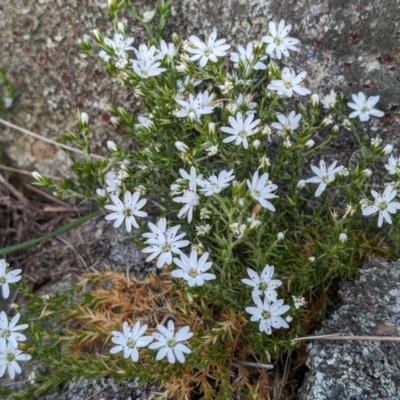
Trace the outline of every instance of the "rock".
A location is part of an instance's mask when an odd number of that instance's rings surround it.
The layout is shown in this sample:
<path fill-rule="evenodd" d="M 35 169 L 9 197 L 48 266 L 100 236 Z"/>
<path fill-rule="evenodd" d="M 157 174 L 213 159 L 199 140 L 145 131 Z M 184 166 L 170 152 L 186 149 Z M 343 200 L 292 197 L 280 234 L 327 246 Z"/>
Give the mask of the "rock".
<path fill-rule="evenodd" d="M 305 380 L 299 392 L 298 400 L 400 400 L 400 343 L 392 341 L 317 341 L 310 342 L 307 364 L 310 370 L 306 375 Z M 389 263 L 381 259 L 375 259 L 366 263 L 355 280 L 343 284 L 341 290 L 342 304 L 323 324 L 322 328 L 314 335 L 324 335 L 334 333 L 342 333 L 346 335 L 379 336 L 393 336 L 400 337 L 400 262 Z"/>
<path fill-rule="evenodd" d="M 291 35 L 300 39 L 302 43 L 300 51 L 282 63 L 308 72 L 308 87 L 323 96 L 332 88 L 343 91 L 348 95 L 363 90 L 369 95 L 381 94 L 380 109 L 386 111 L 385 118 L 374 123 L 371 128 L 371 135 L 380 135 L 384 140 L 388 139 L 398 148 L 400 143 L 398 114 L 399 110 L 400 86 L 395 83 L 399 80 L 400 50 L 400 33 L 397 0 L 377 0 L 373 2 L 354 0 L 338 0 L 334 2 L 323 0 L 289 0 L 282 2 L 265 0 L 173 0 L 173 15 L 167 24 L 166 39 L 175 31 L 185 38 L 193 34 L 201 36 L 217 28 L 221 37 L 226 37 L 233 47 L 251 40 L 260 40 L 268 31 L 268 21 L 284 19 L 293 26 Z M 11 79 L 20 90 L 6 118 L 27 129 L 41 132 L 43 136 L 54 139 L 64 132 L 75 130 L 77 109 L 88 113 L 92 125 L 94 153 L 105 154 L 107 138 L 121 144 L 123 139 L 107 117 L 107 105 L 111 104 L 133 110 L 137 108 L 137 102 L 126 88 L 121 87 L 107 75 L 99 62 L 79 54 L 75 44 L 79 39 L 88 38 L 93 42 L 91 33 L 94 28 L 107 35 L 112 32 L 112 24 L 107 17 L 107 0 L 27 2 L 23 0 L 3 0 L 0 6 L 0 64 L 8 69 Z M 63 152 L 58 150 L 50 159 L 31 155 L 32 139 L 14 131 L 0 127 L 1 141 L 6 143 L 8 155 L 16 167 L 35 169 L 46 175 L 65 175 L 69 173 L 69 165 Z M 145 39 L 145 34 L 134 21 L 126 18 L 136 45 Z M 155 10 L 156 0 L 137 0 L 134 5 L 143 12 Z"/>

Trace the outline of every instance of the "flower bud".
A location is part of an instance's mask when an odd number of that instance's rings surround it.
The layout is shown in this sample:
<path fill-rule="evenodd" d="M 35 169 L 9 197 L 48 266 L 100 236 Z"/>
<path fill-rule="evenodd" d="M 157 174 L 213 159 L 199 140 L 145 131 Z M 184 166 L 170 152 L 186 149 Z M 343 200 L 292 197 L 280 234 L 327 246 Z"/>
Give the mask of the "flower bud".
<path fill-rule="evenodd" d="M 277 235 L 277 239 L 278 241 L 283 240 L 285 235 L 284 234 L 283 232 L 279 232 Z"/>
<path fill-rule="evenodd" d="M 346 242 L 347 240 L 347 235 L 345 233 L 341 233 L 339 236 L 339 240 L 342 244 Z"/>
<path fill-rule="evenodd" d="M 111 141 L 107 141 L 107 147 L 111 152 L 115 152 L 118 151 L 118 148 L 116 144 L 114 143 L 116 142 Z"/>
<path fill-rule="evenodd" d="M 86 125 L 86 127 L 89 123 L 89 117 L 87 113 L 83 112 L 79 114 L 78 118 L 82 125 Z"/>
<path fill-rule="evenodd" d="M 43 179 L 44 178 L 41 174 L 36 171 L 32 171 L 34 172 L 31 172 L 31 174 L 35 179 L 39 181 Z"/>
<path fill-rule="evenodd" d="M 315 257 L 313 256 L 312 256 L 307 259 L 311 262 L 314 262 L 315 261 Z"/>
<path fill-rule="evenodd" d="M 215 134 L 215 128 L 216 124 L 214 122 L 210 122 L 208 125 L 208 130 L 210 134 Z"/>
<path fill-rule="evenodd" d="M 92 33 L 93 33 L 94 36 L 96 41 L 98 42 L 96 43 L 102 44 L 103 42 L 103 37 L 100 32 L 96 29 L 94 29 Z"/>
<path fill-rule="evenodd" d="M 361 173 L 364 177 L 368 177 L 372 175 L 372 171 L 369 169 L 363 169 L 365 170 L 361 171 Z"/>
<path fill-rule="evenodd" d="M 336 136 L 339 131 L 339 127 L 338 125 L 334 125 L 332 129 L 331 130 L 331 134 L 332 136 Z"/>
<path fill-rule="evenodd" d="M 175 141 L 175 147 L 180 151 L 183 153 L 186 153 L 189 149 L 189 148 L 186 144 L 181 141 L 177 141 L 176 143 Z"/>
<path fill-rule="evenodd" d="M 311 99 L 311 106 L 314 108 L 318 107 L 319 103 L 319 98 L 318 94 L 312 94 Z"/>
<path fill-rule="evenodd" d="M 4 97 L 3 100 L 4 108 L 7 109 L 11 107 L 13 102 L 13 98 L 11 97 Z"/>
<path fill-rule="evenodd" d="M 126 30 L 126 28 L 125 24 L 121 23 L 123 22 L 118 22 L 117 26 L 117 30 L 123 34 L 125 34 Z"/>
<path fill-rule="evenodd" d="M 387 144 L 383 149 L 383 154 L 385 155 L 389 155 L 393 150 L 393 145 L 391 144 Z"/>
<path fill-rule="evenodd" d="M 333 122 L 334 121 L 332 115 L 329 114 L 329 115 L 324 118 L 321 123 L 321 126 L 324 127 L 331 125 Z"/>
<path fill-rule="evenodd" d="M 106 197 L 106 191 L 104 189 L 99 188 L 95 190 L 97 191 L 96 192 L 97 196 L 102 197 Z"/>
<path fill-rule="evenodd" d="M 311 139 L 309 140 L 305 143 L 305 145 L 307 148 L 312 148 L 315 144 L 314 140 Z"/>
<path fill-rule="evenodd" d="M 300 189 L 304 188 L 306 183 L 305 184 L 305 180 L 301 179 L 303 180 L 299 180 L 299 182 L 297 184 L 297 188 Z"/>
<path fill-rule="evenodd" d="M 261 143 L 260 140 L 256 140 L 258 139 L 254 140 L 253 145 L 254 148 L 257 149 L 259 148 Z"/>

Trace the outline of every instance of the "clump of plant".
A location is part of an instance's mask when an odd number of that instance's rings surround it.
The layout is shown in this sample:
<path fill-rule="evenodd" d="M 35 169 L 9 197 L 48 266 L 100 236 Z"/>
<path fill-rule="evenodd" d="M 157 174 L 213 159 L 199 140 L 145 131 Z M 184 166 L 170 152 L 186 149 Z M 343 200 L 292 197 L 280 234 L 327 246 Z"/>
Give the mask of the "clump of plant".
<path fill-rule="evenodd" d="M 35 345 L 29 349 L 36 359 L 45 360 L 55 379 L 37 377 L 30 393 L 36 393 L 81 377 L 108 375 L 119 382 L 136 378 L 142 383 L 157 382 L 177 399 L 189 399 L 192 393 L 200 393 L 203 399 L 268 398 L 272 379 L 269 370 L 300 344 L 294 340 L 306 334 L 315 321 L 322 319 L 331 304 L 331 294 L 338 281 L 349 279 L 366 256 L 385 253 L 389 257 L 398 257 L 398 250 L 389 244 L 399 241 L 397 187 L 400 174 L 400 160 L 390 155 L 393 145 L 382 146 L 380 138 L 371 138 L 365 126 L 371 116 L 382 117 L 384 113 L 375 108 L 380 96 L 366 97 L 362 92 L 353 95 L 347 109 L 343 96 L 332 91 L 321 99 L 303 85 L 307 73 L 282 66 L 282 61 L 299 48 L 299 41 L 289 36 L 291 25 L 271 22 L 265 37 L 234 49 L 213 30 L 205 39 L 193 36 L 184 41 L 176 33 L 168 43 L 160 38 L 171 5 L 160 1 L 155 15 L 143 18 L 130 2 L 109 1 L 109 11 L 116 32 L 110 37 L 94 32 L 98 49 L 87 41 L 80 43 L 80 50 L 98 59 L 109 73 L 141 102 L 142 115 L 132 115 L 126 108 L 109 106 L 113 123 L 126 131 L 127 139 L 123 146 L 108 140 L 108 155 L 98 161 L 91 158 L 89 116 L 81 112 L 78 122 L 79 133 L 63 135 L 60 140 L 81 149 L 88 158 L 72 160 L 77 180 L 65 179 L 59 186 L 36 172 L 37 184 L 52 189 L 59 198 L 80 197 L 96 202 L 106 211 L 105 219 L 132 235 L 132 241 L 161 272 L 141 282 L 111 271 L 87 276 L 85 291 L 42 300 L 31 298 L 29 310 Z M 356 138 L 359 148 L 354 156 L 337 160 L 326 151 L 341 131 Z M 119 22 L 118 15 L 127 9 L 152 34 L 149 43 L 136 44 L 127 26 Z M 391 177 L 382 189 L 370 189 L 374 169 L 384 166 Z M 58 320 L 59 333 L 51 333 L 40 321 Z M 51 352 L 36 349 L 39 342 L 51 347 Z M 33 322 L 35 310 L 41 310 L 38 321 Z M 127 149 L 132 142 L 137 150 Z"/>

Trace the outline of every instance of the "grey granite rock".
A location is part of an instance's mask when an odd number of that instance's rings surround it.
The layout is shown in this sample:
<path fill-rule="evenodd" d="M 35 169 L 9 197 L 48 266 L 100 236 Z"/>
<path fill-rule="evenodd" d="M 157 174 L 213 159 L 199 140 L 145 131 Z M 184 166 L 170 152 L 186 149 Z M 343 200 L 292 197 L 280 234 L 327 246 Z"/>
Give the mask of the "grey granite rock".
<path fill-rule="evenodd" d="M 368 341 L 314 341 L 309 346 L 309 356 L 307 365 L 310 369 L 299 392 L 298 400 L 400 400 L 400 342 Z M 400 262 L 388 263 L 381 259 L 375 259 L 366 263 L 359 275 L 355 280 L 345 283 L 340 292 L 342 303 L 338 309 L 323 323 L 322 329 L 314 334 L 321 335 L 336 333 L 343 333 L 347 335 L 378 336 L 393 336 L 400 337 Z"/>

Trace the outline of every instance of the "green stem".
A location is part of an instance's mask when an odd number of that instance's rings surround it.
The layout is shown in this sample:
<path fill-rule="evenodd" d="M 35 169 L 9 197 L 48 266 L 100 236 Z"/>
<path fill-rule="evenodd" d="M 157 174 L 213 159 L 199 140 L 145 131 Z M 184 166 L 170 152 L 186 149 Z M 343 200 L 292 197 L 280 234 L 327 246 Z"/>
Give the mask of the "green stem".
<path fill-rule="evenodd" d="M 59 228 L 47 235 L 21 243 L 17 245 L 7 247 L 0 250 L 0 256 L 6 254 L 32 246 L 40 243 L 64 233 L 65 233 L 75 228 L 96 217 L 100 215 L 102 211 L 97 211 L 95 212 L 80 218 L 63 226 Z"/>

